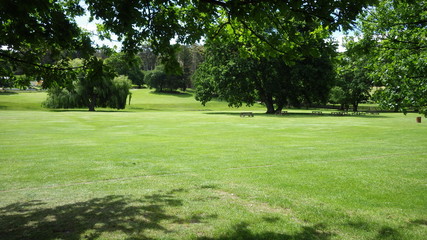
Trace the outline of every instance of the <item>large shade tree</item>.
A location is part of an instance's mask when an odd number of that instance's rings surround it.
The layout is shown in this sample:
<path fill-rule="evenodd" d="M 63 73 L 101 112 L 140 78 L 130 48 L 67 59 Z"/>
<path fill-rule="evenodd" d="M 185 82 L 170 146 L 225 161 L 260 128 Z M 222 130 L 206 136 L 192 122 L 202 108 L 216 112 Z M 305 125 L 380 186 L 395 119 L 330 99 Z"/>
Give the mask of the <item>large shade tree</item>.
<path fill-rule="evenodd" d="M 251 105 L 260 100 L 266 107 L 269 114 L 281 112 L 284 106 L 288 105 L 299 106 L 303 104 L 323 103 L 327 101 L 329 90 L 334 80 L 332 62 L 334 48 L 328 43 L 321 41 L 316 44 L 319 54 L 315 56 L 308 54 L 303 54 L 303 47 L 294 50 L 300 54 L 300 59 L 290 63 L 285 56 L 265 57 L 258 58 L 253 56 L 247 56 L 239 51 L 239 43 L 233 41 L 222 35 L 223 42 L 219 44 L 214 42 L 206 42 L 206 59 L 194 76 L 196 88 L 196 99 L 204 104 L 216 96 L 228 102 L 230 106 L 239 107 L 243 104 Z"/>

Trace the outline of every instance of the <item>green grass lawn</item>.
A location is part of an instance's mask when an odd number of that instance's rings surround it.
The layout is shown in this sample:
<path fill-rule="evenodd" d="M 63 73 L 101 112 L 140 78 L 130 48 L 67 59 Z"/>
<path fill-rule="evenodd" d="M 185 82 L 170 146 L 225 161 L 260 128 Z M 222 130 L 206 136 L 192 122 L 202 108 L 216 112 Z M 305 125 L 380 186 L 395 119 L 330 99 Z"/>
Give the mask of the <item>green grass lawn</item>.
<path fill-rule="evenodd" d="M 225 102 L 212 102 L 203 107 L 189 94 L 156 94 L 146 90 L 135 90 L 130 107 L 123 111 L 104 109 L 94 112 L 70 110 L 54 111 L 40 108 L 46 93 L 0 94 L 0 239 L 409 239 L 427 239 L 427 122 L 416 123 L 417 114 L 395 114 L 391 113 L 369 116 L 315 116 L 304 110 L 289 110 L 290 114 L 283 116 L 267 116 L 262 106 L 245 107 L 244 111 L 255 111 L 255 118 L 239 118 L 239 109 L 228 108 Z"/>

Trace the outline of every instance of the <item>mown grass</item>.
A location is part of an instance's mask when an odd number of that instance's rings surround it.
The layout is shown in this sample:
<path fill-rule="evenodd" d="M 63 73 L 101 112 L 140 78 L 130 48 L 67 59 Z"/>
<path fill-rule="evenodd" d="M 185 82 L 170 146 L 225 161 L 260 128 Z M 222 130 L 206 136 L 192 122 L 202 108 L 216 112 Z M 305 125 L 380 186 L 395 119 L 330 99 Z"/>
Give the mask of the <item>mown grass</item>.
<path fill-rule="evenodd" d="M 314 116 L 303 110 L 290 110 L 287 116 L 266 116 L 261 105 L 244 109 L 256 112 L 255 118 L 240 118 L 237 110 L 228 108 L 225 102 L 213 102 L 203 107 L 189 95 L 168 95 L 151 93 L 147 90 L 136 90 L 133 95 L 131 106 L 124 111 L 101 109 L 97 112 L 77 111 L 53 111 L 40 108 L 44 93 L 0 94 L 0 235 L 2 239 L 424 239 L 427 235 L 427 160 L 426 123 L 415 123 L 416 114 L 381 114 L 377 116 Z"/>

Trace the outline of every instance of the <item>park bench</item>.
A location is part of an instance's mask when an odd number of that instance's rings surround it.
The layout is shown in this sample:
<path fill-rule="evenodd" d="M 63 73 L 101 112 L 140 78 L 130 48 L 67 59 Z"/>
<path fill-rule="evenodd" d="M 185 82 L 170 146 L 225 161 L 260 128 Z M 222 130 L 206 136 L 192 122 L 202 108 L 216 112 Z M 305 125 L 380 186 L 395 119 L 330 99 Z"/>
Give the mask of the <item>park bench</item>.
<path fill-rule="evenodd" d="M 338 116 L 342 116 L 346 115 L 345 112 L 331 112 L 331 115 Z"/>
<path fill-rule="evenodd" d="M 366 115 L 366 112 L 354 111 L 356 112 L 352 112 L 352 115 Z"/>
<path fill-rule="evenodd" d="M 250 117 L 254 117 L 254 114 L 251 112 L 241 112 L 240 115 L 240 117 L 245 117 L 246 116 Z"/>
<path fill-rule="evenodd" d="M 282 111 L 280 112 L 276 112 L 276 115 L 284 115 L 289 113 L 286 111 Z"/>
<path fill-rule="evenodd" d="M 312 114 L 317 115 L 323 115 L 322 111 L 312 111 Z"/>
<path fill-rule="evenodd" d="M 367 112 L 373 115 L 379 115 L 379 112 L 373 111 L 369 111 L 371 112 Z"/>

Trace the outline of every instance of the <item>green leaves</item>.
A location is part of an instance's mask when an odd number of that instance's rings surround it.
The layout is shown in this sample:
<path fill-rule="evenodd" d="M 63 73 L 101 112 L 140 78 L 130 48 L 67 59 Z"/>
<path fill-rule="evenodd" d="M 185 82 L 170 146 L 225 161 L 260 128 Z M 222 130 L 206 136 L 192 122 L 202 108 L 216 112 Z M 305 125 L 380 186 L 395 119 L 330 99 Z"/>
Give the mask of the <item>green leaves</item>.
<path fill-rule="evenodd" d="M 113 69 L 119 75 L 124 75 L 128 77 L 134 84 L 141 86 L 144 82 L 144 74 L 141 69 L 142 67 L 142 62 L 140 57 L 134 56 L 129 56 L 124 53 L 115 53 L 105 60 L 105 64 Z"/>
<path fill-rule="evenodd" d="M 358 104 L 369 99 L 371 90 L 374 85 L 369 73 L 369 59 L 360 52 L 360 44 L 351 38 L 346 38 L 345 44 L 347 51 L 339 55 L 336 68 L 337 76 L 336 83 L 337 87 L 332 90 L 330 98 L 332 102 L 341 104 L 342 108 L 348 109 L 349 105 L 353 104 L 353 111 L 358 111 Z"/>
<path fill-rule="evenodd" d="M 228 102 L 229 106 L 240 107 L 244 104 L 251 106 L 259 100 L 266 105 L 267 113 L 274 113 L 281 110 L 286 104 L 297 106 L 326 101 L 333 79 L 330 46 L 320 41 L 314 46 L 308 46 L 312 48 L 318 48 L 319 56 L 305 55 L 301 48 L 296 48 L 301 59 L 297 60 L 286 56 L 266 57 L 254 57 L 241 49 L 242 43 L 230 36 L 223 34 L 222 42 L 210 41 L 206 43 L 206 59 L 196 72 L 193 78 L 196 86 L 196 99 L 204 104 L 215 97 L 219 98 Z M 253 46 L 247 43 L 243 48 L 249 49 Z M 288 63 L 289 59 L 293 60 L 292 64 Z"/>
<path fill-rule="evenodd" d="M 98 26 L 101 36 L 107 38 L 114 32 L 123 43 L 123 50 L 130 53 L 137 53 L 145 44 L 149 43 L 157 55 L 162 55 L 167 73 L 177 70 L 175 58 L 176 48 L 172 42 L 187 44 L 191 44 L 201 40 L 220 43 L 225 42 L 239 43 L 236 50 L 242 57 L 257 60 L 272 58 L 278 58 L 290 65 L 308 56 L 318 57 L 321 55 L 316 45 L 340 26 L 347 28 L 360 11 L 375 0 L 313 1 L 306 0 L 296 1 L 247 1 L 225 0 L 221 1 L 203 0 L 136 0 L 132 1 L 112 0 L 84 0 L 92 19 L 99 19 L 103 24 Z M 26 72 L 35 72 L 44 67 L 39 67 L 42 56 L 48 52 L 53 61 L 43 69 L 47 70 L 61 59 L 66 59 L 73 52 L 77 52 L 87 59 L 92 51 L 89 35 L 78 28 L 73 18 L 83 13 L 82 2 L 75 0 L 60 0 L 56 1 L 42 0 L 25 0 L 18 3 L 13 0 L 5 0 L 0 2 L 0 44 L 3 48 L 0 53 L 9 56 L 7 61 L 12 63 L 19 59 L 19 66 L 23 63 L 33 66 Z M 48 87 L 56 80 L 45 73 Z"/>
<path fill-rule="evenodd" d="M 51 108 L 75 108 L 88 107 L 90 111 L 95 111 L 95 107 L 109 107 L 119 109 L 124 109 L 126 105 L 126 100 L 132 85 L 130 80 L 125 76 L 116 77 L 115 72 L 109 67 L 104 64 L 103 60 L 94 57 L 83 61 L 85 68 L 81 70 L 79 75 L 74 78 L 71 84 L 64 88 L 63 86 L 59 85 L 50 86 L 47 100 L 42 104 L 46 107 Z M 78 64 L 78 60 L 73 62 Z"/>
<path fill-rule="evenodd" d="M 388 0 L 384 0 L 361 16 L 360 23 L 363 36 L 361 43 L 367 46 L 368 51 L 364 51 L 369 57 L 371 76 L 375 80 L 377 85 L 386 87 L 377 97 L 382 106 L 405 112 L 409 109 L 417 110 L 421 113 L 427 115 L 427 93 L 425 87 L 427 83 L 427 4 L 425 1 L 403 0 L 396 1 Z"/>
<path fill-rule="evenodd" d="M 93 52 L 90 40 L 87 34 L 83 33 L 72 18 L 78 15 L 84 14 L 78 0 L 49 1 L 47 0 L 21 1 L 5 0 L 0 2 L 0 60 L 5 61 L 10 68 L 0 66 L 2 72 L 8 75 L 12 75 L 14 70 L 18 68 L 24 73 L 44 80 L 44 86 L 50 86 L 56 81 L 62 81 L 62 78 L 69 74 L 71 69 L 67 66 L 68 58 L 72 53 L 78 52 L 82 55 L 86 56 Z"/>
<path fill-rule="evenodd" d="M 276 53 L 291 55 L 297 53 L 292 49 L 303 45 L 308 46 L 311 38 L 317 40 L 325 37 L 340 26 L 348 28 L 359 12 L 376 0 L 350 1 L 307 1 L 242 1 L 226 0 L 222 1 L 200 0 L 195 1 L 181 0 L 177 1 L 163 0 L 148 1 L 94 0 L 85 0 L 92 17 L 103 20 L 104 30 L 114 33 L 123 39 L 124 47 L 127 51 L 134 51 L 145 42 L 149 42 L 158 54 L 167 52 L 173 39 L 179 43 L 190 44 L 202 39 L 217 40 L 222 32 L 232 33 L 242 43 L 251 43 L 251 49 L 245 49 L 246 53 L 255 56 L 265 56 Z"/>
<path fill-rule="evenodd" d="M 144 80 L 150 88 L 155 88 L 157 92 L 158 91 L 161 92 L 165 90 L 166 89 L 173 91 L 179 88 L 181 88 L 185 89 L 186 85 L 186 83 L 180 74 L 175 73 L 175 74 L 166 72 L 165 70 L 165 66 L 163 65 L 158 65 L 155 70 L 147 72 L 145 76 Z"/>

